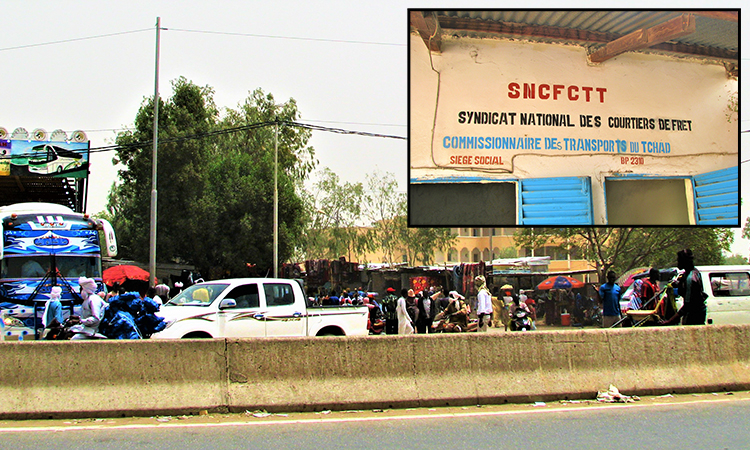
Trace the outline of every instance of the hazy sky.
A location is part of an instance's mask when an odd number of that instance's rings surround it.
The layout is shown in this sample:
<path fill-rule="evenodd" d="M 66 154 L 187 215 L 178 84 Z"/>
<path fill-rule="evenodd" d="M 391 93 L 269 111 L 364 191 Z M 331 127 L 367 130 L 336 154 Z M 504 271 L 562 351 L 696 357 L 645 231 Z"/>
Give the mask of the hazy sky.
<path fill-rule="evenodd" d="M 324 126 L 398 136 L 407 136 L 407 8 L 446 7 L 442 2 L 404 1 L 353 2 L 349 1 L 299 1 L 199 0 L 167 1 L 3 0 L 0 12 L 3 18 L 0 42 L 0 90 L 1 94 L 0 126 L 9 129 L 85 130 L 94 148 L 112 144 L 117 131 L 131 126 L 140 104 L 154 92 L 155 32 L 156 17 L 162 21 L 159 89 L 163 98 L 171 96 L 171 81 L 182 75 L 197 84 L 214 87 L 216 106 L 234 108 L 258 86 L 281 102 L 294 97 L 302 115 L 301 121 Z M 320 168 L 329 167 L 345 181 L 363 181 L 375 171 L 394 173 L 404 192 L 407 184 L 407 141 L 314 132 L 310 144 L 315 147 Z M 91 158 L 88 212 L 103 211 L 109 189 L 116 176 L 111 153 L 94 153 Z M 467 7 L 513 7 L 505 2 L 473 0 Z M 665 2 L 658 7 L 687 8 L 706 7 L 705 3 Z M 524 8 L 560 8 L 559 2 L 525 2 Z M 750 159 L 748 133 L 741 134 L 741 160 Z M 750 242 L 737 239 L 733 251 L 750 254 Z M 629 8 L 653 8 L 653 2 L 630 2 Z M 603 2 L 578 3 L 566 7 L 604 7 Z M 744 114 L 739 128 L 750 130 L 750 115 Z M 718 2 L 713 7 L 739 7 L 739 2 Z M 742 222 L 750 213 L 750 206 L 742 206 Z M 748 192 L 748 179 L 744 177 L 741 191 Z M 740 40 L 746 45 L 748 32 Z M 462 7 L 458 0 L 449 6 Z"/>

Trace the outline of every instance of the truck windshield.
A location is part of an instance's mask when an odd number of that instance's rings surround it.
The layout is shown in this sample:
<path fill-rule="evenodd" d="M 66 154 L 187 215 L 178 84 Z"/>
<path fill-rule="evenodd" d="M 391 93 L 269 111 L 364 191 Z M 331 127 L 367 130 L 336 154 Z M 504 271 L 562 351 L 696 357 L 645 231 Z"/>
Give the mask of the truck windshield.
<path fill-rule="evenodd" d="M 53 259 L 47 255 L 42 256 L 33 256 L 9 257 L 2 259 L 1 278 L 21 278 L 25 279 L 32 278 L 42 278 L 49 273 L 52 268 Z M 61 256 L 57 255 L 55 259 L 56 266 L 59 274 L 68 279 L 76 279 L 82 276 L 93 278 L 101 278 L 101 272 L 100 260 L 98 257 L 86 256 Z"/>
<path fill-rule="evenodd" d="M 170 305 L 175 305 L 179 306 L 183 305 L 198 306 L 209 306 L 228 286 L 228 284 L 218 283 L 202 283 L 191 286 L 176 296 L 167 303 Z"/>

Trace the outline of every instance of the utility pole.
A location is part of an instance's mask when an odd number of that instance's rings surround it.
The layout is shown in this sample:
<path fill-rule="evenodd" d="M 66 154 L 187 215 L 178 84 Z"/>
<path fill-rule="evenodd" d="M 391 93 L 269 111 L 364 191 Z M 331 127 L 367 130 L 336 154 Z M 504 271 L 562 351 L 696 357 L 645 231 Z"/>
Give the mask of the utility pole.
<path fill-rule="evenodd" d="M 278 278 L 278 268 L 279 264 L 278 257 L 278 117 L 275 117 L 274 149 L 275 150 L 274 169 L 274 230 L 273 253 L 273 259 L 274 269 L 273 267 L 274 278 Z"/>
<path fill-rule="evenodd" d="M 160 42 L 160 17 L 157 17 L 156 28 L 155 74 L 154 109 L 153 136 L 152 165 L 152 183 L 150 213 L 150 234 L 149 257 L 149 285 L 154 287 L 156 279 L 156 246 L 157 224 L 157 164 L 158 142 L 158 116 L 159 94 L 159 64 Z"/>

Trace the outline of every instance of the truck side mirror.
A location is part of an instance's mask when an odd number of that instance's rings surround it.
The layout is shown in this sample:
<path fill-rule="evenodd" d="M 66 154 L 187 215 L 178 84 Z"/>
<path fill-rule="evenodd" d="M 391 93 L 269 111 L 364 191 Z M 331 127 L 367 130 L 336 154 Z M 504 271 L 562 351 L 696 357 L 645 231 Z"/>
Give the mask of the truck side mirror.
<path fill-rule="evenodd" d="M 234 308 L 237 306 L 236 301 L 237 300 L 229 298 L 225 298 L 220 302 L 219 309 L 227 309 Z"/>

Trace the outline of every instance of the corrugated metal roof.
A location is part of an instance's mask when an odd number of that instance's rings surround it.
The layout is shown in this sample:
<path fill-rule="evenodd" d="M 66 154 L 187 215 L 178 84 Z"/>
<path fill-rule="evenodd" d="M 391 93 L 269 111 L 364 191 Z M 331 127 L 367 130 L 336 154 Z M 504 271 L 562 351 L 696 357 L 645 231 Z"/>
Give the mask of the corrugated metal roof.
<path fill-rule="evenodd" d="M 539 36 L 542 41 L 572 42 L 589 47 L 598 47 L 604 44 L 603 38 L 610 41 L 638 30 L 656 26 L 690 11 L 609 11 L 605 10 L 593 11 L 572 10 L 560 11 L 528 10 L 521 11 L 499 10 L 480 11 L 446 10 L 435 11 L 445 32 L 480 37 L 497 36 L 489 26 L 483 31 L 480 22 L 485 21 L 487 25 L 503 23 L 574 30 L 589 32 L 588 38 L 596 37 L 598 33 L 601 39 L 555 39 L 549 36 Z M 739 23 L 701 15 L 701 12 L 695 12 L 696 29 L 694 33 L 668 41 L 673 44 L 716 49 L 726 52 L 738 52 L 739 44 Z M 475 26 L 466 26 L 467 21 L 456 21 L 450 19 L 471 19 Z"/>

